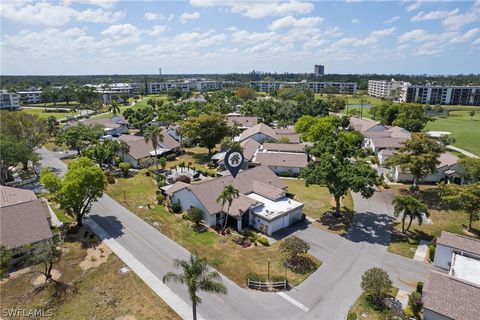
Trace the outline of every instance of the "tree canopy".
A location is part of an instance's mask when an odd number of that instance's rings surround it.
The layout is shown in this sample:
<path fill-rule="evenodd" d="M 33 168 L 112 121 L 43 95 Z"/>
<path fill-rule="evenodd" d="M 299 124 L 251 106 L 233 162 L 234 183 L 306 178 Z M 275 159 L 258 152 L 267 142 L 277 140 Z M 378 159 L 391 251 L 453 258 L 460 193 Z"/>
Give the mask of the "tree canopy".
<path fill-rule="evenodd" d="M 472 232 L 472 225 L 473 221 L 478 221 L 480 218 L 480 183 L 476 183 L 474 184 L 463 185 L 449 184 L 441 184 L 439 187 L 439 193 L 441 202 L 448 208 L 456 210 L 460 210 L 466 212 L 469 216 L 468 230 Z"/>
<path fill-rule="evenodd" d="M 193 141 L 197 141 L 208 149 L 208 153 L 210 154 L 215 145 L 221 142 L 222 139 L 230 134 L 230 130 L 225 120 L 224 116 L 220 113 L 213 113 L 209 114 L 202 114 L 196 117 L 191 117 L 185 120 L 180 123 L 180 133 Z"/>

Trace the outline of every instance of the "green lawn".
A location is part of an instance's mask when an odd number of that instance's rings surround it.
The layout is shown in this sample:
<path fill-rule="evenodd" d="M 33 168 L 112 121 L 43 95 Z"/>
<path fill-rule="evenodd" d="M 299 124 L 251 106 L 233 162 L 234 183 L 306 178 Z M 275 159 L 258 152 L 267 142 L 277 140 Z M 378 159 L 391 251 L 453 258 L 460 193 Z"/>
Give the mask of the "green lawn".
<path fill-rule="evenodd" d="M 476 113 L 473 119 L 468 115 L 468 111 L 451 111 L 448 118 L 437 118 L 436 121 L 427 123 L 425 130 L 444 131 L 448 131 L 452 133 L 451 137 L 455 138 L 456 141 L 453 145 L 473 153 L 480 156 L 480 142 L 478 138 L 480 135 L 480 113 Z M 478 108 L 479 112 L 480 108 Z"/>
<path fill-rule="evenodd" d="M 68 116 L 79 115 L 79 113 L 77 112 L 45 112 L 43 108 L 25 108 L 20 111 L 21 112 L 36 115 L 38 115 L 40 118 L 45 119 L 51 116 L 53 116 L 58 120 L 64 119 L 68 117 Z"/>
<path fill-rule="evenodd" d="M 473 222 L 473 228 L 476 230 L 474 234 L 469 234 L 466 229 L 468 222 L 468 216 L 465 212 L 447 211 L 442 207 L 436 191 L 437 187 L 425 186 L 421 186 L 420 198 L 428 205 L 432 224 L 424 224 L 420 225 L 413 223 L 407 236 L 401 235 L 401 224 L 395 222 L 391 242 L 387 251 L 410 258 L 413 258 L 415 251 L 421 239 L 429 241 L 436 237 L 440 236 L 442 231 L 446 231 L 457 234 L 472 236 L 480 239 L 480 221 Z M 396 194 L 403 194 L 408 193 L 407 187 L 403 186 L 392 186 L 392 191 Z"/>
<path fill-rule="evenodd" d="M 253 272 L 266 275 L 267 269 L 267 260 L 271 259 L 271 275 L 282 276 L 284 272 L 283 259 L 278 250 L 280 241 L 268 247 L 254 246 L 247 248 L 243 248 L 234 242 L 239 237 L 235 234 L 223 236 L 211 230 L 201 233 L 193 232 L 191 222 L 182 219 L 180 215 L 169 213 L 163 205 L 157 205 L 155 199 L 155 192 L 156 188 L 153 178 L 145 175 L 144 169 L 131 178 L 119 178 L 117 183 L 108 186 L 107 193 L 115 199 L 124 205 L 123 194 L 123 189 L 126 189 L 126 207 L 144 220 L 151 224 L 155 222 L 159 223 L 158 230 L 192 252 L 196 251 L 201 257 L 207 257 L 212 265 L 218 265 L 219 270 L 240 286 L 245 286 L 247 272 Z M 288 279 L 292 285 L 298 285 L 310 274 L 295 274 L 289 270 Z M 151 205 L 151 209 L 147 208 L 147 203 Z M 320 262 L 312 257 L 315 261 Z"/>
<path fill-rule="evenodd" d="M 332 232 L 340 234 L 344 234 L 347 232 L 351 219 L 353 216 L 353 200 L 350 194 L 347 194 L 342 200 L 342 211 L 343 217 L 341 218 L 332 217 L 330 213 L 334 210 L 334 204 L 333 199 L 327 188 L 316 185 L 305 186 L 304 180 L 298 179 L 282 179 L 282 182 L 288 187 L 288 191 L 295 194 L 295 198 L 304 204 L 303 212 L 308 216 L 317 220 L 320 228 Z"/>
<path fill-rule="evenodd" d="M 350 312 L 357 314 L 357 319 L 374 320 L 382 320 L 386 318 L 382 314 L 382 309 L 372 304 L 363 292 L 351 308 Z M 391 297 L 396 297 L 399 289 L 397 288 L 392 288 Z"/>
<path fill-rule="evenodd" d="M 23 106 L 36 107 L 46 107 L 44 106 L 51 107 L 55 107 L 55 105 L 53 102 L 50 102 L 46 103 L 42 103 L 30 104 L 26 104 Z M 79 103 L 75 101 L 71 101 L 67 106 L 67 103 L 65 102 L 58 102 L 56 103 L 56 107 L 63 107 L 70 108 L 74 106 L 79 104 Z"/>

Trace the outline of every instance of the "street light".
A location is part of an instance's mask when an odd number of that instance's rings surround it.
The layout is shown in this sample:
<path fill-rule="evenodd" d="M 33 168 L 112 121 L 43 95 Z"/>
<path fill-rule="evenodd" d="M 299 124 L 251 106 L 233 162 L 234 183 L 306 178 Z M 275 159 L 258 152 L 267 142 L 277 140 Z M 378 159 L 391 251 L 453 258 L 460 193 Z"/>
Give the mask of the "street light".
<path fill-rule="evenodd" d="M 126 205 L 127 204 L 126 201 L 126 194 L 125 190 L 126 192 L 125 188 L 122 188 L 124 200 L 124 204 Z"/>

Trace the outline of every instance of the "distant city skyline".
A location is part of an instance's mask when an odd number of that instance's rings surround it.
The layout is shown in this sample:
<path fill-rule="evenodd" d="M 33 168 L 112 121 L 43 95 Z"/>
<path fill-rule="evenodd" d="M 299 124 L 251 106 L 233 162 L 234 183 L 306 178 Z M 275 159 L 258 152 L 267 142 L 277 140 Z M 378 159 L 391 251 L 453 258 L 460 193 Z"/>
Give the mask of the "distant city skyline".
<path fill-rule="evenodd" d="M 325 65 L 325 74 L 424 74 L 439 75 L 480 73 L 480 1 L 389 1 L 381 2 L 352 0 L 312 2 L 304 1 L 230 1 L 208 0 L 172 1 L 147 1 L 141 2 L 109 0 L 22 1 L 5 0 L 0 7 L 1 27 L 1 75 L 12 75 L 159 74 L 160 67 L 163 74 L 204 74 L 247 73 L 253 70 L 276 73 L 313 73 L 314 64 Z"/>

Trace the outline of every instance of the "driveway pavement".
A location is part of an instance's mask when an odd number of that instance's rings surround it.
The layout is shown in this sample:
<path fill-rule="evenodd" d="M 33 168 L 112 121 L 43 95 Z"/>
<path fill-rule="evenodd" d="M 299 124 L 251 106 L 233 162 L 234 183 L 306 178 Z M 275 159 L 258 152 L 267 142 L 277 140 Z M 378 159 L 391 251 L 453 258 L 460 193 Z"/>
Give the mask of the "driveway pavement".
<path fill-rule="evenodd" d="M 361 292 L 360 286 L 361 276 L 366 269 L 376 266 L 383 268 L 390 274 L 395 286 L 407 291 L 411 291 L 416 282 L 425 279 L 428 266 L 402 257 L 391 254 L 386 251 L 390 237 L 391 201 L 388 194 L 379 193 L 370 199 L 364 199 L 354 193 L 353 198 L 356 213 L 349 231 L 345 237 L 322 231 L 307 221 L 289 228 L 284 234 L 294 234 L 308 241 L 311 246 L 310 253 L 320 259 L 323 263 L 321 267 L 299 286 L 286 293 L 287 297 L 272 293 L 264 293 L 239 287 L 224 276 L 224 282 L 229 292 L 227 296 L 207 295 L 201 293 L 202 301 L 199 307 L 199 314 L 207 319 L 342 319 Z M 91 218 L 107 232 L 120 245 L 140 262 L 160 280 L 167 271 L 172 271 L 172 260 L 176 258 L 186 258 L 189 254 L 187 250 L 162 234 L 105 194 L 92 208 Z M 43 148 L 40 152 L 43 166 L 54 167 L 60 175 L 65 172 L 67 166 L 52 153 Z M 174 284 L 167 284 L 173 293 L 189 304 L 189 299 L 184 287 Z"/>

